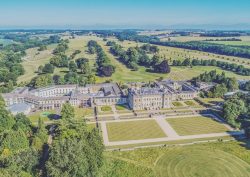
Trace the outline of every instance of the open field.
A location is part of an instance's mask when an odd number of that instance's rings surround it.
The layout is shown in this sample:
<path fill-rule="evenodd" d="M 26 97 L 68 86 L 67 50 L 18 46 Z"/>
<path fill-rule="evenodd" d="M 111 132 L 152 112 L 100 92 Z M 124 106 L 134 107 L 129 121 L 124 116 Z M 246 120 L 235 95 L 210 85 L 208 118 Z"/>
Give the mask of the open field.
<path fill-rule="evenodd" d="M 75 107 L 75 115 L 77 119 L 81 119 L 87 116 L 94 115 L 94 111 L 93 108 L 81 108 Z"/>
<path fill-rule="evenodd" d="M 202 134 L 215 133 L 219 133 L 228 131 L 228 129 L 222 124 L 208 117 L 191 117 L 187 118 L 183 117 L 184 118 L 166 119 L 166 120 L 173 128 L 179 135 L 193 135 Z"/>
<path fill-rule="evenodd" d="M 107 123 L 107 128 L 109 139 L 109 141 L 120 141 L 133 140 L 146 139 L 155 138 L 166 137 L 166 135 L 164 133 L 155 121 L 156 120 L 145 120 L 141 121 L 129 121 L 121 122 Z"/>
<path fill-rule="evenodd" d="M 184 103 L 189 106 L 197 106 L 197 103 L 196 102 L 192 100 L 187 100 L 189 101 L 185 101 Z"/>
<path fill-rule="evenodd" d="M 211 39 L 209 40 L 213 40 L 220 39 L 218 40 L 227 39 L 229 38 L 230 39 L 234 37 L 211 37 L 189 36 L 177 36 L 175 37 L 170 37 L 171 41 L 187 42 L 190 41 L 203 41 L 207 40 Z M 241 36 L 239 37 L 235 37 L 235 38 L 243 40 L 241 41 L 227 41 L 230 42 L 248 42 L 246 43 L 250 42 L 250 36 Z M 163 38 L 160 40 L 164 41 L 168 41 L 168 40 L 167 36 L 166 38 Z M 213 41 L 211 42 L 215 42 L 217 41 Z M 223 42 L 225 41 L 220 41 Z M 219 40 L 218 42 L 220 42 Z M 227 42 L 226 40 L 225 42 Z"/>
<path fill-rule="evenodd" d="M 39 119 L 40 116 L 44 122 L 47 121 L 48 121 L 59 118 L 59 115 L 56 114 L 55 110 L 52 110 L 48 111 L 39 111 L 28 116 L 28 117 L 32 123 L 37 123 Z"/>
<path fill-rule="evenodd" d="M 110 78 L 106 77 L 96 77 L 96 82 L 104 82 L 110 79 L 115 82 L 132 82 L 136 81 L 140 82 L 142 81 L 146 82 L 148 81 L 152 81 L 161 77 L 176 80 L 182 80 L 189 79 L 202 73 L 206 71 L 210 71 L 214 69 L 221 73 L 223 70 L 219 68 L 210 66 L 200 66 L 191 68 L 183 67 L 171 67 L 171 74 L 163 74 L 146 72 L 146 67 L 139 67 L 139 71 L 132 71 L 125 66 L 116 59 L 113 55 L 109 53 L 109 47 L 105 45 L 107 43 L 98 37 L 92 36 L 78 36 L 74 39 L 69 39 L 69 48 L 66 52 L 67 56 L 70 56 L 75 50 L 79 50 L 82 52 L 76 56 L 75 59 L 82 57 L 88 58 L 92 67 L 93 67 L 96 57 L 97 56 L 88 54 L 86 45 L 89 40 L 96 40 L 103 48 L 105 52 L 111 60 L 111 63 L 116 66 L 116 72 Z M 22 64 L 25 70 L 25 75 L 18 77 L 18 83 L 23 82 L 28 82 L 37 75 L 36 71 L 39 66 L 48 63 L 50 58 L 53 56 L 52 52 L 56 45 L 49 45 L 47 50 L 39 52 L 38 53 L 37 48 L 28 49 L 26 52 L 27 56 L 23 58 L 24 62 Z M 246 65 L 249 60 L 239 58 L 223 56 L 201 52 L 175 48 L 159 46 L 160 50 L 159 54 L 169 59 L 170 61 L 174 59 L 178 59 L 182 60 L 187 57 L 193 58 L 206 59 L 213 59 L 225 61 L 239 63 L 244 61 Z M 131 41 L 125 41 L 121 42 L 114 38 L 109 38 L 109 40 L 114 40 L 120 44 L 126 49 L 129 47 L 133 47 L 142 45 L 142 43 L 138 43 Z M 250 76 L 241 76 L 229 71 L 225 71 L 226 75 L 230 77 L 235 77 L 239 79 L 246 79 Z M 68 72 L 68 68 L 55 68 L 55 74 L 62 75 Z"/>
<path fill-rule="evenodd" d="M 215 54 L 206 52 L 191 50 L 179 48 L 170 47 L 157 45 L 159 47 L 160 51 L 159 50 L 159 55 L 168 59 L 169 59 L 170 62 L 175 59 L 176 60 L 184 60 L 185 58 L 196 59 L 205 59 L 203 60 L 213 59 L 221 61 L 225 61 L 231 63 L 241 64 L 247 66 L 245 67 L 250 67 L 250 61 L 249 59 L 237 57 L 222 55 Z M 118 41 L 117 39 L 112 37 L 113 38 L 108 38 L 108 40 L 111 40 L 116 42 L 122 46 L 126 49 L 130 47 L 140 46 L 144 44 L 143 43 L 132 41 Z M 244 39 L 247 42 L 248 39 L 250 42 L 250 36 L 244 37 Z M 192 37 L 188 36 L 189 39 L 196 38 L 194 37 Z M 198 38 L 200 38 L 201 37 L 196 37 Z"/>
<path fill-rule="evenodd" d="M 199 98 L 199 100 L 201 100 L 203 102 L 207 104 L 214 105 L 220 103 L 224 101 L 224 99 L 220 98 Z"/>
<path fill-rule="evenodd" d="M 8 39 L 1 39 L 0 37 L 0 44 L 1 44 L 5 45 L 3 46 L 8 45 L 16 42 L 13 41 Z"/>
<path fill-rule="evenodd" d="M 165 154 L 158 160 L 156 164 L 156 168 L 155 168 L 157 176 L 162 177 L 188 177 L 199 176 L 206 177 L 210 176 L 219 177 L 228 177 L 233 175 L 240 177 L 248 176 L 250 172 L 250 165 L 238 158 L 228 153 L 218 150 L 207 150 L 203 148 L 196 148 L 195 150 L 192 148 L 178 148 L 169 151 Z"/>
<path fill-rule="evenodd" d="M 25 70 L 25 74 L 19 77 L 18 80 L 19 84 L 21 82 L 29 82 L 33 77 L 37 76 L 37 74 L 36 72 L 39 66 L 48 63 L 50 58 L 53 56 L 52 53 L 52 52 L 56 45 L 49 45 L 45 51 L 37 51 L 38 48 L 33 48 L 26 50 L 27 55 L 23 58 L 23 60 L 22 64 Z"/>
<path fill-rule="evenodd" d="M 226 45 L 241 46 L 250 46 L 250 41 L 208 41 L 211 43 L 222 44 Z"/>
<path fill-rule="evenodd" d="M 184 106 L 181 102 L 174 101 L 176 102 L 172 102 L 172 103 L 175 107 L 179 107 Z"/>
<path fill-rule="evenodd" d="M 242 142 L 232 141 L 230 142 L 220 142 L 200 144 L 196 144 L 188 146 L 180 146 L 152 148 L 137 149 L 132 151 L 125 151 L 121 152 L 117 151 L 113 152 L 106 152 L 105 156 L 108 161 L 103 168 L 107 169 L 107 174 L 118 173 L 120 177 L 130 176 L 155 177 L 163 176 L 166 177 L 228 177 L 245 177 L 250 176 L 250 157 L 249 142 Z"/>

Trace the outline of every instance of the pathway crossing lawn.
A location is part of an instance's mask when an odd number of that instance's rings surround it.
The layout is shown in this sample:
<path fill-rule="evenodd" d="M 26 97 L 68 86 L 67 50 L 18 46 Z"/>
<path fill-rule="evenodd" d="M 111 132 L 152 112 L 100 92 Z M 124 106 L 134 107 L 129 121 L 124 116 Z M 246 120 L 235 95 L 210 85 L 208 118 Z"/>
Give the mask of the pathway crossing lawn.
<path fill-rule="evenodd" d="M 117 122 L 107 123 L 107 128 L 109 139 L 109 141 L 118 141 L 135 140 L 148 139 L 153 138 L 157 138 L 166 137 L 165 133 L 160 128 L 155 120 L 144 120 L 140 121 L 133 121 Z"/>
<path fill-rule="evenodd" d="M 200 116 L 201 117 L 192 117 L 176 118 L 166 119 L 166 120 L 174 129 L 178 134 L 182 136 L 187 135 L 210 134 L 208 133 L 220 133 L 228 131 L 228 129 L 222 124 L 212 119 L 212 118 Z"/>

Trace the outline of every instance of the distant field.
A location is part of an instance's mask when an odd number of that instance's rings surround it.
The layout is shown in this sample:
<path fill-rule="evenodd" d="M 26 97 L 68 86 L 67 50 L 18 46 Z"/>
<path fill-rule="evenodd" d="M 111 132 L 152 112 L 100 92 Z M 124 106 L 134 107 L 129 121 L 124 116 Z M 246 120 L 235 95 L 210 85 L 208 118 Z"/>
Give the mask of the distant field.
<path fill-rule="evenodd" d="M 140 121 L 131 121 L 119 122 L 107 123 L 107 128 L 109 139 L 109 141 L 118 141 L 135 140 L 146 139 L 155 138 L 166 137 L 166 136 L 159 126 L 155 120 L 142 120 Z"/>
<path fill-rule="evenodd" d="M 16 42 L 13 41 L 8 39 L 1 39 L 0 37 L 0 44 L 1 44 L 5 45 L 3 46 L 8 45 Z"/>
<path fill-rule="evenodd" d="M 250 46 L 250 41 L 208 41 L 211 43 L 222 44 L 226 45 L 241 46 Z"/>
<path fill-rule="evenodd" d="M 50 58 L 53 56 L 52 53 L 52 51 L 55 47 L 55 45 L 49 45 L 47 50 L 39 52 L 37 49 L 39 48 L 33 48 L 26 50 L 27 55 L 23 58 L 23 60 L 22 64 L 25 70 L 25 74 L 19 77 L 18 79 L 18 83 L 23 82 L 29 82 L 33 77 L 37 76 L 37 74 L 36 72 L 39 66 L 48 63 Z"/>
<path fill-rule="evenodd" d="M 186 49 L 169 47 L 165 46 L 159 46 L 158 44 L 159 50 L 160 48 L 159 55 L 169 60 L 171 64 L 172 59 L 173 60 L 183 60 L 187 58 L 194 59 L 205 59 L 203 60 L 213 59 L 221 61 L 225 61 L 231 63 L 241 64 L 247 67 L 250 67 L 250 59 L 243 58 L 230 56 L 220 55 L 206 52 L 190 50 Z M 124 42 L 119 41 L 115 38 L 111 37 L 112 38 L 108 38 L 108 39 L 116 42 L 122 46 L 126 49 L 130 47 L 140 46 L 144 44 L 142 43 L 141 43 L 133 41 L 122 41 Z M 245 41 L 249 40 L 250 42 L 250 35 L 247 39 L 248 36 L 244 38 Z M 188 36 L 189 40 L 191 38 L 201 38 L 199 37 L 192 37 Z"/>
<path fill-rule="evenodd" d="M 185 118 L 180 118 L 166 119 L 166 120 L 174 129 L 179 135 L 193 135 L 200 134 L 217 133 L 226 132 L 228 129 L 222 124 L 210 118 L 206 117 L 197 117 L 187 118 L 183 117 Z"/>
<path fill-rule="evenodd" d="M 207 37 L 191 36 L 179 36 L 175 37 L 170 37 L 171 41 L 187 42 L 190 41 L 202 41 L 211 39 L 214 40 L 218 39 L 222 40 L 220 39 L 224 39 L 233 38 L 231 37 Z M 243 41 L 249 42 L 250 40 L 250 36 L 239 36 L 241 37 L 236 37 L 234 38 L 238 38 L 242 40 Z M 168 41 L 168 38 L 163 38 L 160 40 L 164 41 Z"/>
<path fill-rule="evenodd" d="M 139 67 L 139 71 L 132 71 L 123 64 L 118 61 L 109 51 L 109 47 L 105 45 L 106 43 L 100 38 L 93 36 L 78 36 L 74 39 L 70 39 L 69 48 L 66 52 L 67 56 L 70 56 L 75 50 L 79 50 L 82 52 L 76 56 L 75 59 L 82 57 L 89 59 L 92 68 L 95 62 L 96 56 L 88 54 L 86 45 L 89 40 L 95 40 L 101 45 L 108 56 L 111 60 L 111 63 L 116 66 L 116 72 L 110 77 L 96 77 L 96 81 L 99 83 L 110 79 L 115 82 L 135 82 L 133 81 L 143 82 L 152 81 L 161 77 L 176 80 L 182 80 L 189 79 L 202 73 L 206 71 L 210 71 L 215 69 L 219 72 L 223 71 L 219 68 L 208 66 L 202 66 L 190 68 L 180 67 L 171 67 L 171 74 L 166 74 L 152 73 L 146 72 L 146 67 Z M 56 45 L 50 45 L 47 50 L 40 52 L 37 51 L 37 48 L 28 49 L 26 52 L 27 56 L 23 58 L 24 62 L 22 64 L 25 70 L 25 75 L 18 77 L 18 83 L 23 82 L 28 82 L 37 75 L 36 71 L 39 66 L 48 63 L 50 58 L 53 56 L 52 52 Z M 159 46 L 160 50 L 160 55 L 168 58 L 170 62 L 174 59 L 178 59 L 182 60 L 187 57 L 194 58 L 210 59 L 214 58 L 218 60 L 229 61 L 229 62 L 234 58 L 230 57 L 226 57 L 197 51 L 191 51 L 182 49 L 167 47 Z M 109 38 L 109 40 L 114 40 L 120 44 L 126 49 L 129 47 L 133 47 L 143 45 L 142 43 L 138 43 L 131 41 L 127 41 L 121 42 L 114 38 Z M 239 79 L 246 79 L 250 76 L 241 76 L 229 71 L 225 71 L 226 75 L 231 77 L 235 77 Z M 68 68 L 55 68 L 55 74 L 62 75 L 68 72 Z M 246 65 L 249 60 L 245 59 L 239 59 L 239 62 L 235 59 L 235 63 L 245 62 Z"/>

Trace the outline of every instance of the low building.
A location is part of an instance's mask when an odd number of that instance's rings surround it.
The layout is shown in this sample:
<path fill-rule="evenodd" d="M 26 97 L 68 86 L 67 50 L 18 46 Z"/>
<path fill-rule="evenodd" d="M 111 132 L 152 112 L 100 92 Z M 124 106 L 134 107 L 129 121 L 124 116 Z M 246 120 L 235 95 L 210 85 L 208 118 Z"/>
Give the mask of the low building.
<path fill-rule="evenodd" d="M 30 113 L 32 109 L 32 105 L 25 103 L 17 103 L 19 104 L 14 104 L 10 106 L 7 107 L 7 111 L 8 110 L 14 115 L 18 114 L 19 113 L 24 113 L 26 115 Z"/>

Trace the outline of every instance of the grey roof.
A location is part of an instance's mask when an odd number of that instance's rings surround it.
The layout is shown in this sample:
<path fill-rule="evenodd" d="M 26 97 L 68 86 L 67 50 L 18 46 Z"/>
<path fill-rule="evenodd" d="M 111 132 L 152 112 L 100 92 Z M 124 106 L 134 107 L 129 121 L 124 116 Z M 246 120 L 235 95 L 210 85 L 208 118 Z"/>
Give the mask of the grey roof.
<path fill-rule="evenodd" d="M 7 108 L 10 112 L 15 113 L 21 113 L 26 111 L 30 109 L 31 107 L 32 106 L 26 103 L 18 103 L 20 104 L 15 104 L 10 106 Z"/>

